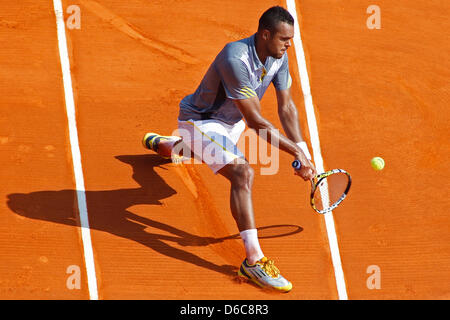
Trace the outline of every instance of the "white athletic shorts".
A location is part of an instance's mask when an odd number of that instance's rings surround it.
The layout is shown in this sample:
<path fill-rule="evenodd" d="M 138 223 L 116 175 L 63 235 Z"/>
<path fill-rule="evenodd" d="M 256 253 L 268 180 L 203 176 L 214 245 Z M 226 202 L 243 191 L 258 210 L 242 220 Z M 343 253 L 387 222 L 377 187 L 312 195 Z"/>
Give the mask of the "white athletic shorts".
<path fill-rule="evenodd" d="M 197 163 L 201 161 L 207 164 L 216 175 L 221 168 L 237 159 L 241 159 L 245 162 L 245 157 L 241 151 L 237 148 L 237 143 L 241 135 L 245 129 L 245 122 L 242 120 L 233 125 L 229 125 L 216 119 L 210 119 L 206 120 L 198 120 L 178 121 L 178 135 L 182 137 L 184 142 L 193 152 L 199 159 L 190 159 Z"/>

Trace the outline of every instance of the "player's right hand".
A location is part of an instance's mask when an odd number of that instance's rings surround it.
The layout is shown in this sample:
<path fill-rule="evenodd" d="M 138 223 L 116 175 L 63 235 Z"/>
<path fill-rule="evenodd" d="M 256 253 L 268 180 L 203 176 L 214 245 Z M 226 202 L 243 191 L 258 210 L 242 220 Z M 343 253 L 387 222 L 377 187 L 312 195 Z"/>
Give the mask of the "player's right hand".
<path fill-rule="evenodd" d="M 294 174 L 298 175 L 299 176 L 305 181 L 312 180 L 317 174 L 314 164 L 303 155 L 296 157 L 296 160 L 300 161 L 301 165 L 301 169 L 294 169 Z"/>

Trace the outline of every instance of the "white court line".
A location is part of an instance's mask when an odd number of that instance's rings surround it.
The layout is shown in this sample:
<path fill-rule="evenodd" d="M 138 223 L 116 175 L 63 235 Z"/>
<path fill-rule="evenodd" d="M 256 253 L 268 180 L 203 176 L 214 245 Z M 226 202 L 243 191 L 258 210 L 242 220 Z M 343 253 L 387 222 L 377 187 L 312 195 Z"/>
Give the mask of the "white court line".
<path fill-rule="evenodd" d="M 91 300 L 98 300 L 98 294 L 96 274 L 93 253 L 89 224 L 86 200 L 84 180 L 81 162 L 81 155 L 79 146 L 75 112 L 75 107 L 71 77 L 69 55 L 68 57 L 67 43 L 65 29 L 64 17 L 61 0 L 53 0 L 54 8 L 56 17 L 59 51 L 62 71 L 66 105 L 66 109 L 68 120 L 70 141 L 76 185 L 78 205 L 81 226 L 81 230 L 88 284 L 89 294 Z"/>
<path fill-rule="evenodd" d="M 309 79 L 305 57 L 302 43 L 295 2 L 295 0 L 286 0 L 287 4 L 287 8 L 295 20 L 294 25 L 294 30 L 295 34 L 293 39 L 299 71 L 304 99 L 308 125 L 311 138 L 311 143 L 313 151 L 314 161 L 318 173 L 325 172 L 321 153 L 319 137 L 313 102 L 311 94 Z M 348 298 L 344 275 L 340 255 L 332 211 L 324 215 L 332 261 L 334 269 L 336 283 L 338 292 L 338 296 L 340 300 L 347 300 Z"/>

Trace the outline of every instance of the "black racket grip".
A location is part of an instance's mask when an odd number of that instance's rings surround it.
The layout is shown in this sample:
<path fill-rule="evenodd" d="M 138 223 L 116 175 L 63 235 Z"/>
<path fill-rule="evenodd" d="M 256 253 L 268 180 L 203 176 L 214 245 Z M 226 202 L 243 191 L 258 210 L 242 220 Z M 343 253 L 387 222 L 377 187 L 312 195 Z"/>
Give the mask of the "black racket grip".
<path fill-rule="evenodd" d="M 294 160 L 292 163 L 292 167 L 297 170 L 299 170 L 301 167 L 302 166 L 300 161 L 298 160 Z"/>

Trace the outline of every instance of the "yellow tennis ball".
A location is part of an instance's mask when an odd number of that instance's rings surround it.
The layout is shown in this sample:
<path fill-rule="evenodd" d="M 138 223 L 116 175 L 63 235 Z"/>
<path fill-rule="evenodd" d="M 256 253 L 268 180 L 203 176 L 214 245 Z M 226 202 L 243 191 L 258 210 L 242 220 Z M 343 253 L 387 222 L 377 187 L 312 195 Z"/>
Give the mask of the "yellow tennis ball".
<path fill-rule="evenodd" d="M 384 168 L 385 164 L 384 159 L 380 157 L 375 157 L 371 159 L 371 165 L 374 170 L 382 170 Z"/>

